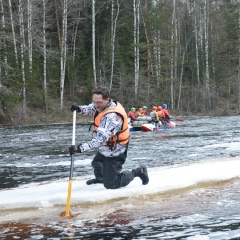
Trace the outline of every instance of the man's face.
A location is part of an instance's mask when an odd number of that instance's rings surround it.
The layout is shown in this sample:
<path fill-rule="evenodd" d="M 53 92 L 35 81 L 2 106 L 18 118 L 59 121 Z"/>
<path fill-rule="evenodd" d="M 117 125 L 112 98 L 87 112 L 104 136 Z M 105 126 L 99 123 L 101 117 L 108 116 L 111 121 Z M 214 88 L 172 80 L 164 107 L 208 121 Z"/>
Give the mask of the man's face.
<path fill-rule="evenodd" d="M 109 98 L 105 99 L 102 98 L 102 95 L 94 94 L 93 93 L 92 100 L 92 101 L 97 111 L 102 111 L 104 108 L 109 102 Z"/>

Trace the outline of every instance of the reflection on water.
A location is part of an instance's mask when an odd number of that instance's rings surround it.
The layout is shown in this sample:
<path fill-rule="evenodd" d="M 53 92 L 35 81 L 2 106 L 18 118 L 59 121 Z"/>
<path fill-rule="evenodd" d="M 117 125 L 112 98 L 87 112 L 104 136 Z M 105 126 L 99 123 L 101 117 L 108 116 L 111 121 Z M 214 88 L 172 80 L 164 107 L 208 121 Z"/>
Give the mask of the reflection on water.
<path fill-rule="evenodd" d="M 143 197 L 135 197 L 115 200 L 102 205 L 99 204 L 72 206 L 72 211 L 81 214 L 77 217 L 72 219 L 65 219 L 58 217 L 63 207 L 39 209 L 39 212 L 43 211 L 42 216 L 24 220 L 20 222 L 0 223 L 0 233 L 1 239 L 85 239 L 187 239 L 191 240 L 220 239 L 240 239 L 240 179 L 232 179 L 228 181 L 208 182 L 185 189 L 179 189 L 169 192 Z M 190 164 L 203 159 L 236 156 L 240 155 L 240 117 L 193 117 L 187 119 L 172 131 L 153 133 L 131 132 L 131 142 L 129 146 L 128 158 L 124 166 L 127 169 L 135 168 L 139 163 L 143 163 L 150 167 L 173 166 L 180 163 Z M 69 173 L 70 157 L 68 153 L 68 147 L 71 142 L 72 125 L 60 125 L 58 126 L 16 127 L 0 128 L 1 141 L 0 150 L 0 188 L 10 188 L 33 182 L 52 181 L 68 177 Z M 76 157 L 74 176 L 84 176 L 93 173 L 90 165 L 95 152 L 89 152 Z M 77 126 L 76 142 L 80 143 L 88 140 L 92 137 L 87 126 Z M 89 164 L 82 164 L 81 160 L 86 160 Z M 9 215 L 16 214 L 10 211 Z"/>

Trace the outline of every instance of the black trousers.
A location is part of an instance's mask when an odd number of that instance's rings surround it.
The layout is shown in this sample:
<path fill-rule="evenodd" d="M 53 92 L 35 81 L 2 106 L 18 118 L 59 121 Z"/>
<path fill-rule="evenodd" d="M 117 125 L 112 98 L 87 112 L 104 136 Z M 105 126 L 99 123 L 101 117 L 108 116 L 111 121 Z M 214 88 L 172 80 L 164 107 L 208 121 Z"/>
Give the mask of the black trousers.
<path fill-rule="evenodd" d="M 122 166 L 126 160 L 127 150 L 126 151 L 126 152 L 116 157 L 106 157 L 102 155 L 102 154 L 98 152 L 94 158 L 92 162 L 92 166 L 94 169 L 94 174 L 97 180 L 103 181 L 104 187 L 108 189 L 117 189 L 121 187 L 123 187 L 129 184 L 134 178 L 134 173 L 131 171 L 126 170 L 126 171 L 121 172 L 122 170 Z"/>

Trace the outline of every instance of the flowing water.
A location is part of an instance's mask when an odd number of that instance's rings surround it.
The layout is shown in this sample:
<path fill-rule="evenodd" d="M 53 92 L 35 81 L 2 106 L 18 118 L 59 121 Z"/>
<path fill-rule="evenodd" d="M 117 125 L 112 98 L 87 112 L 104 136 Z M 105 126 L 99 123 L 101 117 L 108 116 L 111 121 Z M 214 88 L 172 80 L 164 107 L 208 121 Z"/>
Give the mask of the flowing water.
<path fill-rule="evenodd" d="M 86 210 L 91 208 L 94 213 L 92 216 L 60 220 L 54 216 L 54 211 L 50 212 L 46 211 L 44 216 L 35 218 L 10 221 L 0 221 L 0 239 L 117 239 L 186 239 L 190 240 L 221 239 L 240 239 L 240 178 L 236 177 L 212 182 L 200 182 L 187 188 L 181 188 L 170 191 L 117 200 L 90 206 L 85 205 Z M 196 117 L 186 117 L 184 122 L 177 122 L 177 126 L 174 130 L 163 132 L 132 132 L 127 161 L 124 165 L 125 170 L 136 168 L 140 163 L 145 164 L 149 168 L 184 165 L 189 165 L 203 161 L 210 161 L 223 158 L 236 158 L 240 156 L 240 117 Z M 0 191 L 7 189 L 13 189 L 28 184 L 56 181 L 68 177 L 70 160 L 68 148 L 71 143 L 72 131 L 72 124 L 60 125 L 36 126 L 20 127 L 16 126 L 0 128 Z M 78 156 L 78 160 L 84 160 L 89 164 L 81 164 L 81 161 L 76 162 L 74 170 L 74 177 L 92 175 L 93 173 L 90 163 L 95 154 L 95 150 Z M 91 139 L 91 134 L 88 130 L 89 126 L 77 124 L 76 135 L 76 142 L 80 143 Z M 107 204 L 113 210 L 104 211 Z M 218 169 L 211 169 L 212 173 Z M 184 179 L 176 179 L 177 182 Z M 97 214 L 100 210 L 101 214 Z"/>

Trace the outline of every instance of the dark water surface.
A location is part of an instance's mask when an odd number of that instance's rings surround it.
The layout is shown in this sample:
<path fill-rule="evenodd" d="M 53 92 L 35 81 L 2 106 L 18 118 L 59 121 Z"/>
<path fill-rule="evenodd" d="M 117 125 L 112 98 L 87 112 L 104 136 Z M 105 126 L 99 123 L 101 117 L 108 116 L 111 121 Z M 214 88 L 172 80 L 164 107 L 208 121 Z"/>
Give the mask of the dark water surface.
<path fill-rule="evenodd" d="M 118 205 L 134 204 L 135 206 L 128 209 L 117 210 L 103 215 L 99 218 L 87 219 L 73 219 L 61 222 L 52 220 L 40 219 L 0 223 L 0 233 L 1 239 L 183 239 L 194 240 L 217 239 L 240 239 L 240 180 L 238 178 L 195 186 L 191 189 L 180 189 L 176 192 L 167 194 L 158 194 L 143 198 L 124 200 L 119 200 Z M 233 117 L 187 117 L 183 123 L 178 123 L 175 130 L 157 133 L 135 132 L 131 133 L 131 142 L 129 148 L 127 162 L 123 165 L 127 169 L 131 169 L 143 163 L 150 167 L 173 166 L 177 164 L 191 164 L 205 159 L 240 156 L 240 116 Z M 31 182 L 53 181 L 68 177 L 70 160 L 68 148 L 71 143 L 72 131 L 72 125 L 57 125 L 53 126 L 17 127 L 8 127 L 0 128 L 0 189 L 14 188 Z M 96 151 L 92 151 L 78 156 L 78 160 L 89 160 L 89 164 L 82 164 L 78 161 L 74 169 L 74 176 L 83 176 L 92 174 L 90 163 Z M 91 134 L 88 130 L 89 126 L 77 125 L 76 142 L 80 143 L 91 139 Z M 95 212 L 94 206 L 91 206 Z"/>

